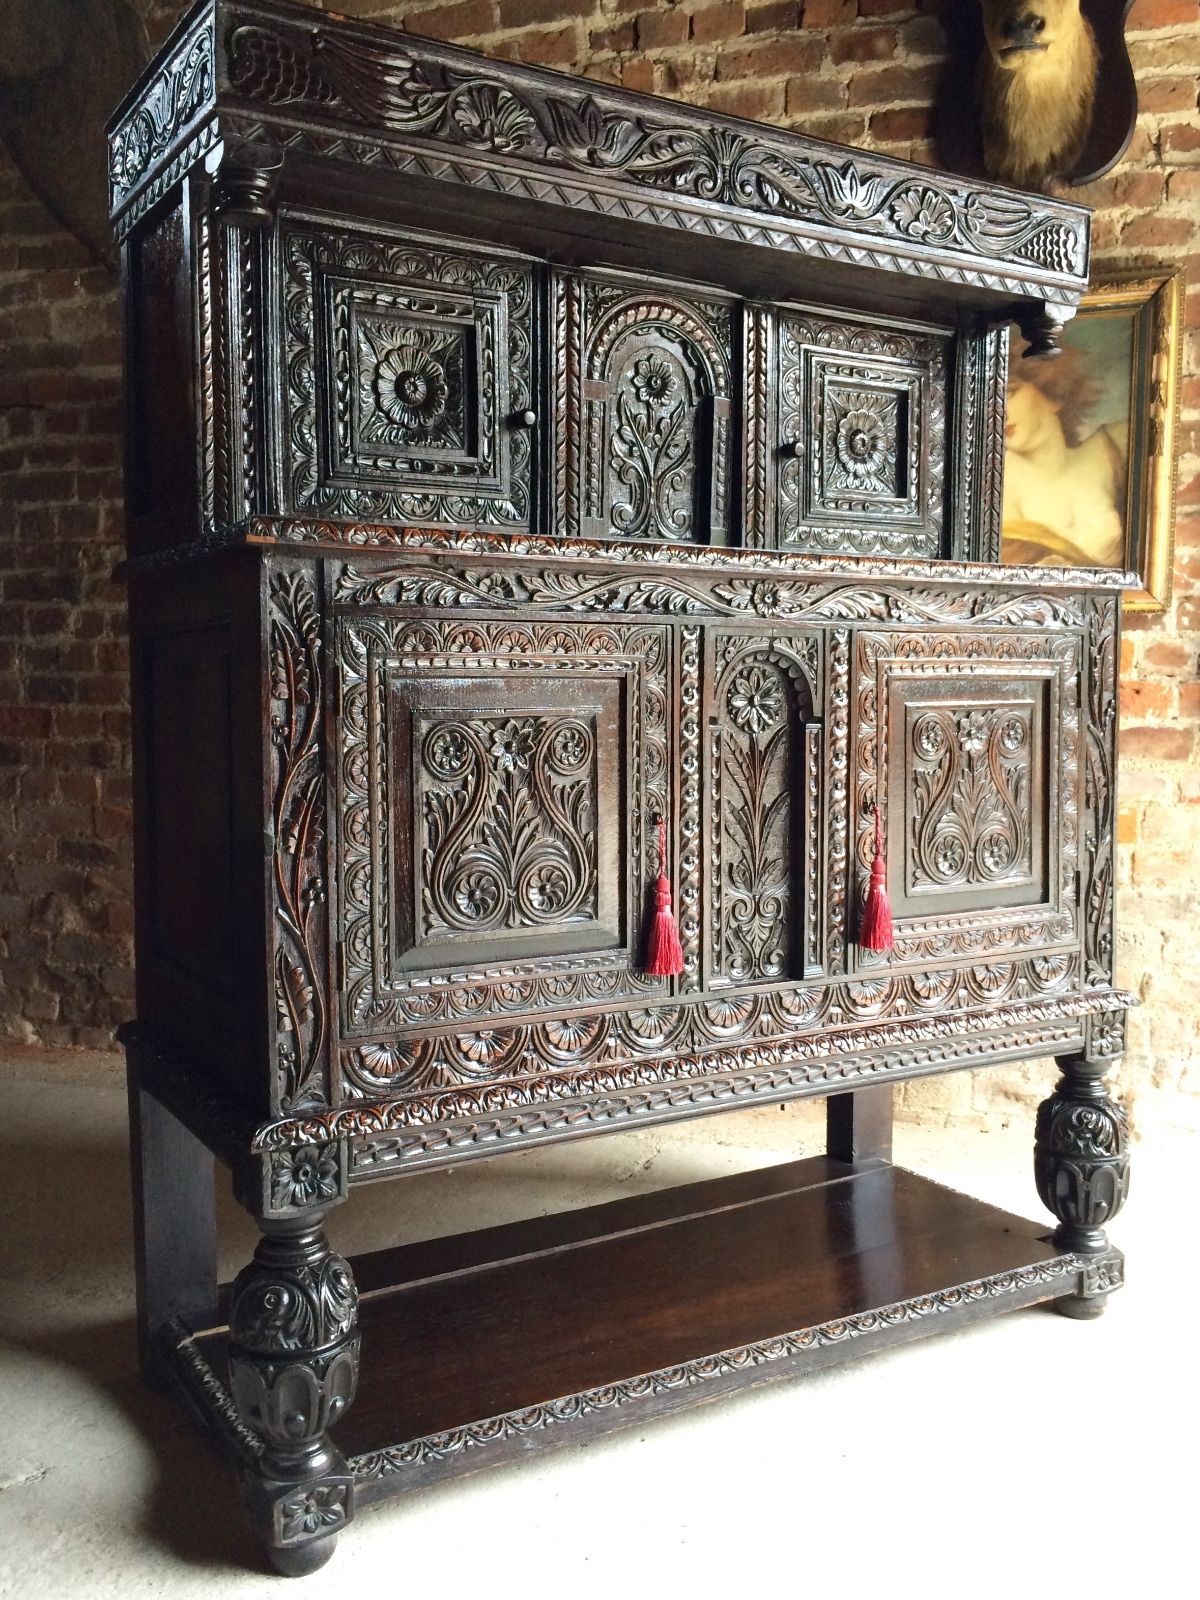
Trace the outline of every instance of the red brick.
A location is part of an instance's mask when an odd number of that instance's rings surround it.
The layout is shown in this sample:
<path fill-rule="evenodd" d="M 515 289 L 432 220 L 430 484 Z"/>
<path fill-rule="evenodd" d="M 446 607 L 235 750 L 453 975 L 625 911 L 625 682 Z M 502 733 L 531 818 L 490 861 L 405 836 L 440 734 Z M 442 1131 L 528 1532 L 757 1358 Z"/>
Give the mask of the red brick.
<path fill-rule="evenodd" d="M 872 139 L 882 144 L 905 143 L 930 136 L 932 125 L 932 110 L 926 107 L 911 107 L 874 113 L 869 120 L 869 128 Z"/>
<path fill-rule="evenodd" d="M 740 3 L 726 4 L 719 2 L 693 10 L 691 17 L 691 37 L 695 43 L 705 43 L 739 36 L 743 31 L 746 19 L 744 8 Z"/>
<path fill-rule="evenodd" d="M 830 43 L 830 54 L 833 61 L 838 63 L 861 62 L 874 62 L 890 59 L 896 55 L 897 33 L 894 28 L 855 29 L 832 36 Z"/>
<path fill-rule="evenodd" d="M 788 79 L 786 96 L 786 107 L 789 117 L 805 114 L 813 110 L 830 110 L 844 107 L 846 103 L 846 92 L 844 84 L 835 79 L 827 79 L 809 75 Z"/>
<path fill-rule="evenodd" d="M 1136 0 L 1129 14 L 1126 24 L 1127 32 L 1172 27 L 1189 24 L 1195 26 L 1200 19 L 1200 5 L 1197 0 Z"/>
<path fill-rule="evenodd" d="M 1164 248 L 1189 243 L 1196 231 L 1196 225 L 1191 218 L 1181 218 L 1158 213 L 1147 213 L 1133 217 L 1121 230 L 1120 237 L 1123 246 L 1144 245 Z"/>
<path fill-rule="evenodd" d="M 745 12 L 745 33 L 776 32 L 782 33 L 798 28 L 800 7 L 795 0 L 750 0 Z"/>
<path fill-rule="evenodd" d="M 849 80 L 849 104 L 889 108 L 897 104 L 919 102 L 928 107 L 932 102 L 939 70 L 930 66 L 897 64 L 875 70 L 858 72 Z"/>
<path fill-rule="evenodd" d="M 461 40 L 474 33 L 484 33 L 492 30 L 495 24 L 494 10 L 490 0 L 459 0 L 459 3 L 435 7 L 414 13 L 409 24 L 411 32 L 421 36 L 452 41 Z"/>
<path fill-rule="evenodd" d="M 1122 729 L 1120 736 L 1120 752 L 1123 760 L 1141 760 L 1165 762 L 1186 761 L 1191 758 L 1194 746 L 1194 737 L 1192 729 L 1146 727 L 1136 726 Z"/>
<path fill-rule="evenodd" d="M 649 50 L 686 42 L 689 36 L 690 19 L 687 13 L 678 9 L 643 12 L 637 19 L 636 32 L 637 44 L 640 49 Z"/>
<path fill-rule="evenodd" d="M 1120 689 L 1120 709 L 1122 717 L 1137 719 L 1145 717 L 1168 717 L 1173 712 L 1175 697 L 1173 688 L 1150 680 L 1134 680 L 1121 683 Z"/>
<path fill-rule="evenodd" d="M 634 26 L 631 20 L 605 29 L 592 31 L 589 36 L 591 46 L 593 50 L 601 53 L 626 51 L 633 48 L 634 40 Z"/>
<path fill-rule="evenodd" d="M 714 85 L 705 98 L 710 108 L 732 115 L 753 119 L 770 119 L 779 115 L 783 108 L 783 95 L 781 86 L 777 84 L 745 83 Z"/>
<path fill-rule="evenodd" d="M 803 0 L 801 8 L 801 18 L 804 28 L 825 28 L 853 22 L 856 14 L 856 0 Z"/>
<path fill-rule="evenodd" d="M 716 78 L 722 82 L 750 78 L 762 81 L 793 73 L 814 73 L 824 58 L 824 47 L 820 41 L 800 36 L 790 38 L 765 40 L 722 51 L 717 57 Z"/>

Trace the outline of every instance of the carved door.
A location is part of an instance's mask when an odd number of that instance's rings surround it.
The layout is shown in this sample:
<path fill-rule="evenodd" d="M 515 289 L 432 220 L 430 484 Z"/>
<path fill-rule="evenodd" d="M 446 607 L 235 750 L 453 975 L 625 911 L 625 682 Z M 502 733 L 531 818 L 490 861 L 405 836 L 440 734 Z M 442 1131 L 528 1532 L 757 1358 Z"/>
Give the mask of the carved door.
<path fill-rule="evenodd" d="M 280 227 L 276 268 L 282 287 L 281 454 L 284 502 L 288 510 L 458 526 L 529 527 L 533 508 L 535 407 L 533 338 L 534 284 L 532 264 L 515 257 L 477 254 L 456 245 L 392 237 L 383 229 L 362 233 L 289 219 Z"/>
<path fill-rule="evenodd" d="M 585 273 L 552 279 L 552 324 L 555 336 L 556 528 L 567 534 L 722 544 L 730 541 L 734 504 L 732 402 L 737 318 L 734 302 L 639 279 Z"/>
<path fill-rule="evenodd" d="M 391 603 L 412 593 L 425 599 L 421 580 L 363 578 L 347 568 L 335 593 L 354 602 L 337 620 L 339 978 L 344 1088 L 353 1095 L 502 1076 L 515 1068 L 506 1056 L 525 1035 L 496 1026 L 507 1017 L 558 1014 L 537 1035 L 546 1057 L 578 1045 L 571 1010 L 621 998 L 662 999 L 668 984 L 639 972 L 646 900 L 655 866 L 653 817 L 668 810 L 673 720 L 669 716 L 672 651 L 669 627 L 616 622 L 522 622 L 415 611 Z M 449 1030 L 433 1051 L 415 1035 L 439 1025 Z"/>
<path fill-rule="evenodd" d="M 1036 632 L 864 632 L 856 638 L 857 754 L 856 856 L 861 892 L 872 856 L 873 805 L 884 797 L 889 891 L 896 924 L 896 949 L 886 958 L 858 952 L 863 965 L 894 964 L 1016 951 L 1045 951 L 1042 961 L 1067 973 L 1078 964 L 1077 897 L 1081 640 L 1077 633 L 1048 629 Z"/>
<path fill-rule="evenodd" d="M 749 340 L 756 370 L 750 385 L 765 433 L 751 429 L 748 469 L 749 542 L 811 552 L 941 556 L 945 484 L 946 337 L 879 328 L 797 310 L 753 308 L 749 314 Z"/>

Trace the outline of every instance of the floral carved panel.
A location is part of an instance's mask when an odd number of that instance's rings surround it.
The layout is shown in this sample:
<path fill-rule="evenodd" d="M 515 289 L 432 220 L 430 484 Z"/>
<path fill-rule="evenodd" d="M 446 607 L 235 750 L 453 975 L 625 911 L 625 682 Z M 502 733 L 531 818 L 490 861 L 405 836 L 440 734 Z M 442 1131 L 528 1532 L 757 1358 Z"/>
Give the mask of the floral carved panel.
<path fill-rule="evenodd" d="M 733 315 L 728 304 L 587 274 L 555 281 L 554 318 L 563 332 L 556 351 L 556 492 L 563 532 L 634 539 L 727 543 L 731 513 L 731 414 Z"/>
<path fill-rule="evenodd" d="M 874 806 L 884 805 L 889 890 L 896 919 L 896 948 L 887 958 L 858 953 L 865 964 L 1065 946 L 1077 938 L 1077 874 L 1079 858 L 1081 644 L 1076 633 L 863 633 L 857 640 L 857 698 L 856 893 L 860 906 L 871 864 Z"/>
<path fill-rule="evenodd" d="M 311 230 L 296 223 L 281 230 L 279 274 L 283 285 L 284 403 L 282 453 L 291 507 L 342 516 L 368 516 L 460 526 L 526 527 L 532 512 L 532 441 L 527 419 L 534 399 L 532 342 L 533 282 L 529 264 L 325 227 Z"/>
<path fill-rule="evenodd" d="M 805 975 L 818 957 L 815 929 L 820 861 L 818 785 L 811 784 L 809 767 L 818 757 L 812 711 L 817 689 L 820 646 L 817 636 L 778 636 L 710 633 L 712 661 L 708 729 L 708 777 L 712 816 L 707 877 L 710 888 L 708 980 L 710 988 L 781 981 Z"/>
<path fill-rule="evenodd" d="M 670 631 L 655 625 L 419 618 L 346 612 L 338 620 L 338 865 L 342 1035 L 371 1040 L 353 1056 L 359 1087 L 378 1091 L 404 1070 L 404 1050 L 386 1036 L 405 1026 L 484 1024 L 480 1037 L 493 1037 L 489 1019 L 623 999 L 653 1000 L 668 986 L 639 972 L 644 900 L 657 869 L 653 815 L 668 814 Z M 491 1069 L 484 1042 L 480 1067 Z"/>
<path fill-rule="evenodd" d="M 774 430 L 760 459 L 749 464 L 764 501 L 775 506 L 775 541 L 782 547 L 821 552 L 930 556 L 941 554 L 944 497 L 946 380 L 944 339 L 781 312 L 766 389 L 775 396 Z"/>

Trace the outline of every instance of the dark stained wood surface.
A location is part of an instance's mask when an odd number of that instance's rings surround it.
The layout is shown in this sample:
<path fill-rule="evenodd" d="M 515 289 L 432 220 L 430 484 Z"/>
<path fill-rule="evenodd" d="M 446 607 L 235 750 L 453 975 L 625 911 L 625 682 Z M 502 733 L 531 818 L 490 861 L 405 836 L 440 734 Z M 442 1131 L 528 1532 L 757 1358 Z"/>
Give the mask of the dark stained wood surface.
<path fill-rule="evenodd" d="M 738 1347 L 1055 1258 L 1046 1226 L 1019 1219 L 905 1171 L 881 1165 L 856 1171 L 821 1158 L 651 1196 L 390 1253 L 388 1268 L 423 1275 L 388 1292 L 370 1292 L 380 1276 L 368 1262 L 354 1264 L 365 1293 L 361 1308 L 363 1359 L 357 1399 L 336 1433 L 339 1446 L 349 1457 Z"/>

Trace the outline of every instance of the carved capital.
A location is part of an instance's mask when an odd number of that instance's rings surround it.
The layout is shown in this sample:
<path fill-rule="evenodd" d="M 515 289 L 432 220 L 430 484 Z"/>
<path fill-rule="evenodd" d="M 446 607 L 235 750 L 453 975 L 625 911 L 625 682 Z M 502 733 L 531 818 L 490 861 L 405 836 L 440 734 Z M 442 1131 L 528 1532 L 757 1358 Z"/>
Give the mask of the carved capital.
<path fill-rule="evenodd" d="M 1094 1066 L 1078 1057 L 1064 1063 L 1064 1074 L 1052 1095 L 1039 1107 L 1036 1126 L 1035 1175 L 1039 1196 L 1060 1221 L 1055 1240 L 1067 1248 L 1098 1254 L 1108 1248 L 1103 1226 L 1120 1211 L 1128 1194 L 1128 1124 L 1124 1106 L 1110 1097 L 1102 1081 L 1103 1066 Z"/>
<path fill-rule="evenodd" d="M 213 175 L 212 204 L 215 215 L 248 228 L 270 227 L 275 220 L 277 186 L 283 158 L 277 149 L 248 145 L 226 146 L 216 149 L 208 163 Z"/>
<path fill-rule="evenodd" d="M 1023 359 L 1034 360 L 1054 359 L 1062 354 L 1061 340 L 1064 327 L 1074 314 L 1074 308 L 1061 305 L 1043 304 L 1027 311 L 1019 319 L 1020 330 L 1027 343 L 1022 355 Z"/>

